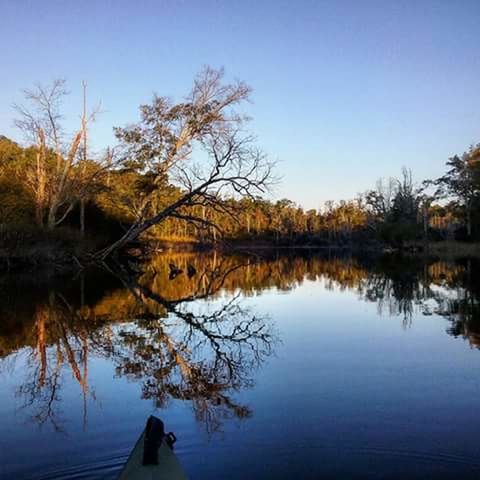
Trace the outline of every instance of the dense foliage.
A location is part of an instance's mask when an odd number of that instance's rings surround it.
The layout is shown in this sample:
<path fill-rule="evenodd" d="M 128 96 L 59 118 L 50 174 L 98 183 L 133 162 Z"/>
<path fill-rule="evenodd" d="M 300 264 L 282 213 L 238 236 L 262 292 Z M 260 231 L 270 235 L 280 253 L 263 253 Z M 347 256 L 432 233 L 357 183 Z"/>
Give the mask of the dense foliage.
<path fill-rule="evenodd" d="M 305 210 L 286 199 L 274 202 L 260 198 L 229 199 L 225 200 L 238 214 L 233 216 L 227 212 L 204 206 L 193 207 L 194 214 L 211 222 L 212 226 L 194 224 L 180 218 L 167 218 L 148 233 L 148 238 L 175 241 L 214 241 L 223 238 L 230 240 L 251 240 L 271 242 L 279 244 L 347 244 L 353 241 L 368 241 L 375 240 L 397 245 L 409 240 L 421 239 L 426 235 L 433 240 L 448 238 L 479 239 L 480 193 L 478 150 L 472 149 L 461 157 L 455 156 L 446 163 L 450 169 L 443 177 L 431 183 L 438 187 L 432 196 L 425 195 L 425 190 L 415 186 L 410 172 L 404 170 L 402 178 L 378 181 L 376 187 L 353 200 L 326 203 L 318 210 Z M 98 177 L 96 186 L 87 203 L 87 232 L 92 236 L 100 236 L 105 242 L 113 238 L 135 220 L 136 201 L 151 189 L 149 176 L 129 167 L 107 171 Z M 27 178 L 29 169 L 35 167 L 36 148 L 32 147 L 23 148 L 5 137 L 0 137 L 0 224 L 3 231 L 22 230 L 35 224 L 35 199 Z M 156 191 L 154 199 L 160 205 L 169 205 L 182 195 L 181 189 L 165 182 L 161 189 Z M 74 229 L 79 229 L 78 203 L 65 218 L 64 224 Z M 95 162 L 91 161 L 93 171 Z"/>
<path fill-rule="evenodd" d="M 225 199 L 231 209 L 223 210 L 201 206 L 191 207 L 191 213 L 209 222 L 204 224 L 197 224 L 181 218 L 167 218 L 149 231 L 146 238 L 162 240 L 213 242 L 221 239 L 292 244 L 344 245 L 353 243 L 376 241 L 394 245 L 427 237 L 431 240 L 454 238 L 461 239 L 478 239 L 478 228 L 480 213 L 480 176 L 478 172 L 478 150 L 473 149 L 459 157 L 455 156 L 447 162 L 449 171 L 441 178 L 432 182 L 438 189 L 431 195 L 426 195 L 426 189 L 415 186 L 410 172 L 404 170 L 402 178 L 378 181 L 376 187 L 353 200 L 326 202 L 320 210 L 305 210 L 286 199 L 274 202 L 260 198 Z M 109 170 L 98 178 L 94 193 L 89 196 L 86 209 L 86 229 L 89 236 L 98 238 L 106 244 L 135 221 L 135 204 L 151 189 L 149 175 L 130 168 Z M 29 170 L 35 167 L 35 147 L 24 148 L 4 137 L 0 137 L 0 224 L 4 237 L 14 231 L 23 232 L 35 226 L 35 199 L 27 178 Z M 157 189 L 152 197 L 156 208 L 170 204 L 182 195 L 181 189 L 165 182 L 161 189 Z M 79 228 L 78 202 L 62 223 L 74 230 Z"/>

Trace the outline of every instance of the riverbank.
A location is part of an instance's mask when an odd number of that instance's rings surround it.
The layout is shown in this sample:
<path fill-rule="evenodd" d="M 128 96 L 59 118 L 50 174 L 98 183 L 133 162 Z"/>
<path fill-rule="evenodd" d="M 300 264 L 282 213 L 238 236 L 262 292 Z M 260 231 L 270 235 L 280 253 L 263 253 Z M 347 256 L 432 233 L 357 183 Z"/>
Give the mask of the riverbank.
<path fill-rule="evenodd" d="M 410 242 L 401 248 L 392 246 L 378 242 L 343 244 L 299 244 L 277 243 L 265 241 L 243 241 L 228 241 L 223 243 L 211 244 L 189 241 L 158 241 L 151 244 L 151 249 L 156 252 L 169 251 L 181 252 L 211 250 L 216 249 L 223 252 L 236 251 L 240 252 L 274 250 L 306 250 L 332 252 L 350 252 L 356 254 L 367 254 L 384 255 L 395 254 L 422 255 L 454 258 L 471 257 L 480 257 L 480 242 L 445 241 L 429 242 Z"/>
<path fill-rule="evenodd" d="M 455 241 L 440 241 L 438 242 L 433 242 L 428 244 L 426 250 L 428 254 L 441 257 L 445 257 L 454 259 L 458 258 L 471 257 L 480 258 L 480 243 L 476 242 L 474 243 Z"/>
<path fill-rule="evenodd" d="M 417 242 L 410 243 L 401 248 L 395 248 L 376 242 L 362 243 L 321 245 L 311 244 L 295 244 L 284 242 L 277 243 L 266 241 L 249 241 L 243 240 L 212 243 L 197 242 L 190 240 L 181 241 L 163 240 L 156 240 L 137 245 L 126 253 L 132 257 L 141 258 L 163 252 L 195 252 L 215 250 L 225 253 L 232 253 L 236 252 L 249 253 L 296 250 L 325 252 L 327 254 L 346 254 L 376 256 L 405 254 L 411 256 L 426 256 L 450 259 L 470 257 L 480 258 L 480 243 L 472 243 L 456 241 L 443 241 L 427 243 Z M 78 269 L 91 252 L 95 252 L 105 244 L 105 239 L 84 238 L 76 231 L 69 229 L 59 229 L 52 232 L 46 231 L 24 230 L 17 232 L 2 233 L 0 245 L 0 272 L 23 272 L 43 270 L 53 274 Z"/>
<path fill-rule="evenodd" d="M 79 259 L 83 258 L 90 252 L 94 251 L 100 244 L 100 239 L 89 237 L 82 237 L 78 231 L 67 228 L 61 228 L 51 231 L 32 228 L 23 228 L 21 229 L 0 231 L 0 272 L 18 272 L 43 270 L 53 272 L 65 272 L 79 267 Z"/>

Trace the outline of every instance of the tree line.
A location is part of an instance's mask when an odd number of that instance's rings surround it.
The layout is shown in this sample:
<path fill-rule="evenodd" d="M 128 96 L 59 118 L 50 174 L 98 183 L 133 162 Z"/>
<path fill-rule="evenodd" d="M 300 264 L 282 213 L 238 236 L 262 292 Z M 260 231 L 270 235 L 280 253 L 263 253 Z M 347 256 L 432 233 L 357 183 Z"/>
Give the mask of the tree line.
<path fill-rule="evenodd" d="M 363 245 L 373 243 L 400 246 L 410 241 L 452 239 L 478 241 L 480 234 L 480 147 L 476 145 L 446 161 L 446 173 L 439 178 L 415 182 L 411 171 L 404 167 L 399 178 L 378 179 L 374 187 L 350 200 L 330 201 L 317 209 L 305 210 L 288 199 L 273 202 L 265 197 L 274 181 L 274 165 L 257 145 L 247 128 L 248 119 L 239 109 L 250 98 L 251 88 L 243 82 L 226 83 L 223 71 L 205 67 L 195 79 L 191 90 L 181 102 L 176 103 L 167 97 L 154 96 L 150 104 L 140 106 L 140 121 L 129 126 L 114 128 L 118 144 L 99 154 L 93 154 L 88 141 L 100 108 L 87 109 L 87 86 L 83 83 L 83 106 L 78 127 L 72 135 L 65 132 L 62 109 L 67 93 L 65 81 L 61 80 L 25 91 L 25 104 L 15 106 L 17 127 L 24 133 L 25 144 L 21 145 L 5 137 L 0 137 L 0 228 L 3 247 L 13 244 L 17 246 L 43 234 L 49 238 L 66 237 L 73 243 L 88 245 L 84 248 L 101 260 L 138 240 L 187 241 L 210 243 L 225 241 L 266 242 L 281 245 Z"/>

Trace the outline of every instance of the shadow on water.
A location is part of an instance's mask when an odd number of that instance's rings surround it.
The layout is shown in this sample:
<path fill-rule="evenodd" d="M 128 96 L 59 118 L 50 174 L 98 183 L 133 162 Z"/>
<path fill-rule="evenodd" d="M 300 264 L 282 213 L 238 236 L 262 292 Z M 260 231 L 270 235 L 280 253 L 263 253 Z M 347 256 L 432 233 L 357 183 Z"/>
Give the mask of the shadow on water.
<path fill-rule="evenodd" d="M 480 347 L 479 264 L 469 259 L 454 263 L 441 261 L 389 258 L 373 262 L 351 258 L 330 258 L 310 253 L 283 255 L 274 252 L 263 256 L 203 254 L 162 254 L 152 260 L 141 273 L 133 275 L 120 270 L 87 272 L 74 278 L 45 281 L 35 278 L 1 278 L 0 309 L 0 372 L 14 371 L 16 362 L 22 360 L 22 377 L 16 393 L 24 412 L 39 425 L 48 423 L 58 430 L 63 430 L 61 410 L 63 375 L 67 372 L 73 377 L 84 396 L 83 422 L 87 421 L 87 398 L 97 398 L 88 378 L 90 357 L 107 359 L 115 365 L 116 375 L 138 382 L 140 398 L 152 400 L 157 407 L 166 406 L 171 399 L 189 402 L 196 418 L 210 433 L 219 429 L 224 421 L 233 418 L 248 418 L 252 412 L 248 406 L 237 402 L 234 393 L 253 386 L 255 373 L 274 351 L 280 340 L 270 319 L 257 314 L 244 302 L 245 298 L 269 289 L 289 291 L 306 281 L 322 281 L 327 289 L 353 291 L 360 300 L 376 303 L 380 315 L 398 316 L 405 328 L 410 326 L 415 313 L 443 316 L 449 320 L 448 334 L 466 339 L 472 346 Z"/>

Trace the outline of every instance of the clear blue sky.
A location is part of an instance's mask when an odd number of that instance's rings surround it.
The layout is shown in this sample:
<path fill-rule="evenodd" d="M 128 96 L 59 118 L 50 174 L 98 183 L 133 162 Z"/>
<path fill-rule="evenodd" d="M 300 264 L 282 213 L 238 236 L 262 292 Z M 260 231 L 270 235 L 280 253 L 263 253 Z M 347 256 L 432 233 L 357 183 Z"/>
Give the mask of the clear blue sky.
<path fill-rule="evenodd" d="M 21 100 L 20 89 L 65 76 L 72 92 L 66 109 L 70 126 L 80 109 L 81 80 L 88 80 L 90 100 L 101 100 L 105 110 L 91 135 L 97 149 L 113 142 L 112 126 L 136 121 L 138 104 L 149 100 L 153 91 L 177 98 L 188 91 L 194 74 L 205 64 L 225 68 L 229 77 L 243 79 L 254 88 L 253 103 L 247 110 L 254 118 L 252 126 L 262 146 L 272 158 L 281 160 L 277 171 L 284 178 L 274 197 L 286 196 L 306 207 L 317 207 L 326 199 L 350 198 L 372 185 L 379 176 L 398 175 L 402 166 L 411 167 L 417 180 L 442 174 L 446 158 L 467 148 L 470 143 L 480 141 L 480 0 L 342 1 L 248 1 L 162 1 L 125 0 L 107 1 L 0 0 L 1 73 L 0 78 L 0 133 L 20 140 L 12 124 L 12 103 Z"/>

